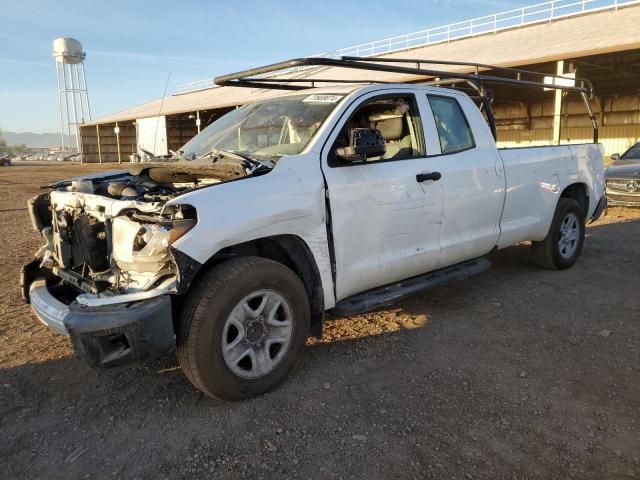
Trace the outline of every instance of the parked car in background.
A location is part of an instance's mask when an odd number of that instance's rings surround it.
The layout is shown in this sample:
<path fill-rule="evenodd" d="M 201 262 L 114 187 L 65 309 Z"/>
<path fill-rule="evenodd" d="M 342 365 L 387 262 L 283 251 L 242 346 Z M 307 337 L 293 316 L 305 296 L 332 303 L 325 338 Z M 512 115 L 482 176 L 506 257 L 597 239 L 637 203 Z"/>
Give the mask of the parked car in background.
<path fill-rule="evenodd" d="M 609 205 L 628 206 L 640 207 L 640 142 L 638 142 L 621 155 L 616 153 L 610 157 L 615 161 L 605 170 L 606 186 L 606 193 Z"/>
<path fill-rule="evenodd" d="M 10 165 L 11 159 L 11 155 L 7 154 L 0 154 L 0 166 L 6 166 Z"/>
<path fill-rule="evenodd" d="M 79 154 L 77 153 L 62 153 L 57 156 L 56 160 L 59 161 L 79 161 Z"/>

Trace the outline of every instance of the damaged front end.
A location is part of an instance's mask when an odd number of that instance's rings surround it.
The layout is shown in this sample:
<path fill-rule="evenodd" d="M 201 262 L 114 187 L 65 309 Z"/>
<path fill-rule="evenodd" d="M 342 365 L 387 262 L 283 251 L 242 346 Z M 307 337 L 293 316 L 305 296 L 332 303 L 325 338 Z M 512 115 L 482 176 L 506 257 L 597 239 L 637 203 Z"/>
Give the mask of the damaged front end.
<path fill-rule="evenodd" d="M 45 242 L 32 262 L 23 267 L 21 278 L 23 298 L 29 302 L 39 319 L 56 332 L 70 336 L 77 353 L 92 366 L 111 366 L 167 353 L 175 347 L 171 296 L 185 291 L 200 265 L 183 253 L 173 248 L 173 244 L 197 225 L 197 213 L 192 206 L 168 202 L 186 191 L 250 174 L 243 169 L 224 167 L 224 171 L 207 169 L 178 168 L 164 165 L 155 168 L 147 166 L 129 172 L 123 171 L 62 182 L 51 186 L 51 190 L 29 200 L 29 211 L 34 228 L 42 234 Z"/>

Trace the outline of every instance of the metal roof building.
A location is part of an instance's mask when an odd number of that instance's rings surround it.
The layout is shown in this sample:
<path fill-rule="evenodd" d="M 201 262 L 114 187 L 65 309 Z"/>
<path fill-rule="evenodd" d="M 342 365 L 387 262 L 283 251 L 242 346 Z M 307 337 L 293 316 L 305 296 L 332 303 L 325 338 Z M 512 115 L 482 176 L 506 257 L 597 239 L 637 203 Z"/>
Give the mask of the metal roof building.
<path fill-rule="evenodd" d="M 622 150 L 631 142 L 640 139 L 640 28 L 640 1 L 600 0 L 557 0 L 511 11 L 326 53 L 322 55 L 336 57 L 349 55 L 461 61 L 490 64 L 503 67 L 518 67 L 552 74 L 572 71 L 593 81 L 597 97 L 594 106 L 598 114 L 602 140 L 608 153 Z M 236 106 L 282 93 L 274 90 L 214 86 L 212 78 L 181 87 L 176 94 L 109 115 L 80 127 L 83 157 L 86 162 L 123 162 L 143 144 L 159 155 L 169 149 L 176 150 L 209 123 Z M 498 141 L 505 146 L 543 144 L 554 141 L 553 124 L 555 116 L 562 116 L 562 127 L 559 133 L 559 142 L 589 140 L 591 129 L 580 101 L 566 98 L 558 105 L 553 91 L 543 95 L 524 89 L 496 87 L 493 92 L 495 113 L 498 124 Z M 329 79 L 358 78 L 363 80 L 419 82 L 423 78 L 385 72 L 351 71 L 333 67 L 323 67 L 322 77 Z M 143 131 L 154 131 L 151 147 Z M 292 77 L 304 77 L 306 70 L 286 74 Z"/>

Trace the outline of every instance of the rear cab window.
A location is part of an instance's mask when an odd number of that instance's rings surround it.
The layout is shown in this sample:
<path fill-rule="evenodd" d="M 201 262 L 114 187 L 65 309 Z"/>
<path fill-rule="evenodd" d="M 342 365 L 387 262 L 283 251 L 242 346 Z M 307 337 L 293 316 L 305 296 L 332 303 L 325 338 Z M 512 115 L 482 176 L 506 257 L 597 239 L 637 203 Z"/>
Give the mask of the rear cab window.
<path fill-rule="evenodd" d="M 475 142 L 472 131 L 465 115 L 459 103 L 455 98 L 436 95 L 426 95 L 431 108 L 438 133 L 442 154 L 449 154 L 475 148 Z"/>

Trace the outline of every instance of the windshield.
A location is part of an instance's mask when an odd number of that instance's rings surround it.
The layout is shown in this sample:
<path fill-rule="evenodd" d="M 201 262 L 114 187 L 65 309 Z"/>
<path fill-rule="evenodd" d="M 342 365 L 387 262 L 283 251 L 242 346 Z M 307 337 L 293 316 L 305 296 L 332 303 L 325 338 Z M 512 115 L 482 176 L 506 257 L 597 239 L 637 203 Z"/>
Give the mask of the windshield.
<path fill-rule="evenodd" d="M 322 123 L 343 97 L 342 95 L 306 94 L 284 97 L 246 105 L 230 112 L 221 117 L 184 145 L 179 153 L 187 160 L 194 160 L 215 150 L 225 151 L 256 158 L 264 157 L 276 159 L 286 155 L 294 155 L 302 152 Z"/>
<path fill-rule="evenodd" d="M 621 156 L 621 159 L 640 159 L 640 142 L 632 147 L 626 152 Z"/>

